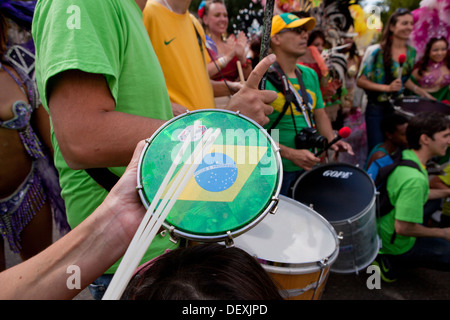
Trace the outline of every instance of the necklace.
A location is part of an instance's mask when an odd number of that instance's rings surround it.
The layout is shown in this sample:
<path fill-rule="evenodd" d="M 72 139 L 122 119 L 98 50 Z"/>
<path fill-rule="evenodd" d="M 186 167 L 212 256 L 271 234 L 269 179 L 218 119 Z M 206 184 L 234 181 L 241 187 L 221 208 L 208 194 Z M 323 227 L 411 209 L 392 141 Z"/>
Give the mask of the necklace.
<path fill-rule="evenodd" d="M 173 10 L 169 4 L 168 4 L 167 0 L 164 0 L 164 2 L 167 8 L 172 12 L 173 12 Z"/>

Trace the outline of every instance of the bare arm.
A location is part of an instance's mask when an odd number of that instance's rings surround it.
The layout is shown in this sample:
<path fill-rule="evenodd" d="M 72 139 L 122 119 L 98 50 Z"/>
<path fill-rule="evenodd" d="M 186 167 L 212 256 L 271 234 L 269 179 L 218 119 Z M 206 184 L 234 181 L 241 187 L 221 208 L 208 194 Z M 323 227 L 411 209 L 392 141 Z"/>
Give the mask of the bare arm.
<path fill-rule="evenodd" d="M 433 176 L 429 182 L 430 188 L 428 199 L 437 199 L 441 198 L 448 197 L 450 196 L 450 188 L 438 177 L 440 176 Z"/>
<path fill-rule="evenodd" d="M 395 230 L 397 234 L 405 236 L 418 237 L 433 237 L 442 238 L 450 242 L 450 228 L 431 228 L 423 226 L 417 223 L 413 223 L 399 220 L 395 220 Z"/>
<path fill-rule="evenodd" d="M 313 166 L 320 162 L 319 158 L 315 157 L 313 153 L 306 149 L 296 149 L 290 148 L 280 144 L 280 153 L 281 157 L 291 161 L 297 166 L 305 170 L 312 170 Z"/>
<path fill-rule="evenodd" d="M 138 162 L 145 143 L 141 142 L 137 147 L 133 157 L 125 173 L 100 206 L 85 220 L 78 226 L 48 248 L 32 258 L 1 273 L 0 280 L 2 287 L 0 291 L 0 299 L 71 299 L 94 280 L 101 275 L 124 254 L 146 211 L 140 200 L 135 188 Z M 80 271 L 81 279 L 80 289 L 71 289 L 66 285 L 71 273 L 67 272 L 69 266 L 78 266 Z"/>
<path fill-rule="evenodd" d="M 327 114 L 324 108 L 314 110 L 314 117 L 317 128 L 320 134 L 324 136 L 330 143 L 334 138 L 334 134 L 332 126 Z M 336 151 L 342 151 L 347 152 L 351 155 L 354 155 L 351 145 L 341 140 L 331 146 L 330 148 Z"/>
<path fill-rule="evenodd" d="M 413 92 L 417 95 L 421 97 L 430 99 L 431 100 L 438 100 L 427 92 L 427 91 L 413 83 L 411 79 L 408 79 L 405 84 L 405 88 Z"/>
<path fill-rule="evenodd" d="M 72 70 L 63 73 L 51 79 L 49 98 L 49 107 L 55 134 L 64 157 L 69 166 L 74 169 L 81 169 L 95 167 L 125 166 L 130 160 L 135 146 L 139 141 L 147 138 L 165 122 L 165 121 L 136 116 L 115 111 L 115 102 L 109 90 L 106 80 L 102 75 L 85 73 L 78 70 Z"/>
<path fill-rule="evenodd" d="M 363 89 L 372 91 L 385 92 L 397 92 L 401 90 L 401 88 L 402 84 L 400 79 L 396 79 L 388 85 L 386 84 L 379 84 L 371 81 L 367 79 L 367 77 L 363 75 L 362 75 L 358 78 L 357 82 L 357 86 Z"/>

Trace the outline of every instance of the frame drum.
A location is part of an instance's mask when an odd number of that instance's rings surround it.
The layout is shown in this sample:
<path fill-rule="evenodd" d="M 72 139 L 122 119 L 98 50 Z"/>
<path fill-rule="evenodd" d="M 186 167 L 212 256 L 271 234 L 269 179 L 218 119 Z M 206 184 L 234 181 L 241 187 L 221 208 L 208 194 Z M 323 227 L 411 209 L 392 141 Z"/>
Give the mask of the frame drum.
<path fill-rule="evenodd" d="M 303 174 L 296 182 L 293 189 L 294 198 L 304 204 L 310 206 L 332 224 L 338 234 L 344 236 L 340 242 L 339 257 L 330 270 L 337 273 L 356 273 L 371 264 L 377 255 L 380 247 L 376 224 L 376 189 L 372 180 L 366 172 L 355 166 L 344 163 L 331 163 L 319 166 Z"/>
<path fill-rule="evenodd" d="M 200 163 L 175 203 L 163 224 L 174 238 L 182 237 L 191 240 L 203 242 L 229 240 L 256 225 L 269 212 L 276 209 L 282 178 L 281 160 L 279 150 L 269 135 L 256 122 L 236 113 L 215 109 L 205 109 L 184 114 L 172 119 L 163 126 L 149 139 L 141 155 L 138 168 L 138 190 L 143 204 L 148 208 L 186 138 L 190 135 L 195 121 L 200 120 L 201 124 L 193 134 L 193 141 L 175 170 L 174 177 L 178 174 L 208 128 L 221 128 L 221 133 L 210 149 L 204 152 Z M 169 183 L 166 190 L 172 185 Z M 165 197 L 165 191 L 161 197 Z"/>
<path fill-rule="evenodd" d="M 305 300 L 320 299 L 328 277 L 330 267 L 337 258 L 339 242 L 335 230 L 325 219 L 313 210 L 302 204 L 290 198 L 280 195 L 277 214 L 269 214 L 254 228 L 233 240 L 236 246 L 255 256 L 277 284 L 283 288 L 282 295 L 286 298 L 292 300 Z"/>

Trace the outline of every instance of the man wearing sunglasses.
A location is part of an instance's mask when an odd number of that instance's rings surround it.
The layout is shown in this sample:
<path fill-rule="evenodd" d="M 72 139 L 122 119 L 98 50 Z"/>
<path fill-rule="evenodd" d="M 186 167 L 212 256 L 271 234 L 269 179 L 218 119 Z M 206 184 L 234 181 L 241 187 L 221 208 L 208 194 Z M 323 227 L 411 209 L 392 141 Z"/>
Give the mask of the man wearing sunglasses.
<path fill-rule="evenodd" d="M 273 136 L 278 135 L 279 142 L 284 171 L 281 194 L 290 196 L 290 187 L 304 170 L 309 170 L 321 160 L 311 152 L 309 147 L 299 148 L 295 142 L 296 137 L 305 128 L 317 129 L 318 133 L 324 137 L 329 143 L 335 136 L 329 119 L 324 109 L 324 105 L 317 76 L 314 70 L 308 67 L 297 64 L 298 58 L 306 53 L 307 48 L 308 32 L 314 28 L 316 23 L 315 19 L 311 17 L 301 19 L 291 13 L 284 13 L 273 17 L 271 33 L 271 48 L 277 57 L 277 61 L 271 68 L 266 85 L 266 90 L 272 90 L 278 92 L 278 98 L 271 104 L 274 108 L 274 112 L 269 116 L 270 122 L 265 127 L 270 130 Z M 351 146 L 341 140 L 330 147 L 336 151 L 346 151 L 353 155 Z M 288 97 L 294 97 L 291 104 L 287 103 L 292 99 Z M 276 78 L 281 80 L 277 84 Z M 281 88 L 279 84 L 283 83 Z"/>

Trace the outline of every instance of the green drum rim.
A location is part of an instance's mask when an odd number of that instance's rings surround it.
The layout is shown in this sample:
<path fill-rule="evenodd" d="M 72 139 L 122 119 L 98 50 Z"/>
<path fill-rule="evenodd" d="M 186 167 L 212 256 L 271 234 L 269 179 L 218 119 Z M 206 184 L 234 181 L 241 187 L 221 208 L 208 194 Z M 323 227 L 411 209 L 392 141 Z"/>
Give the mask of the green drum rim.
<path fill-rule="evenodd" d="M 140 159 L 138 177 L 141 198 L 144 204 L 148 208 L 173 162 L 182 144 L 180 137 L 186 136 L 187 128 L 193 125 L 196 120 L 201 120 L 204 131 L 208 128 L 221 128 L 221 133 L 215 142 L 213 152 L 205 154 L 202 162 L 174 205 L 165 222 L 179 234 L 194 239 L 216 237 L 248 228 L 263 214 L 267 211 L 275 195 L 278 196 L 280 185 L 280 156 L 271 139 L 263 129 L 251 120 L 238 114 L 221 110 L 208 110 L 191 112 L 173 119 L 164 125 L 149 139 Z M 181 162 L 175 170 L 174 177 L 199 142 L 192 142 Z"/>

